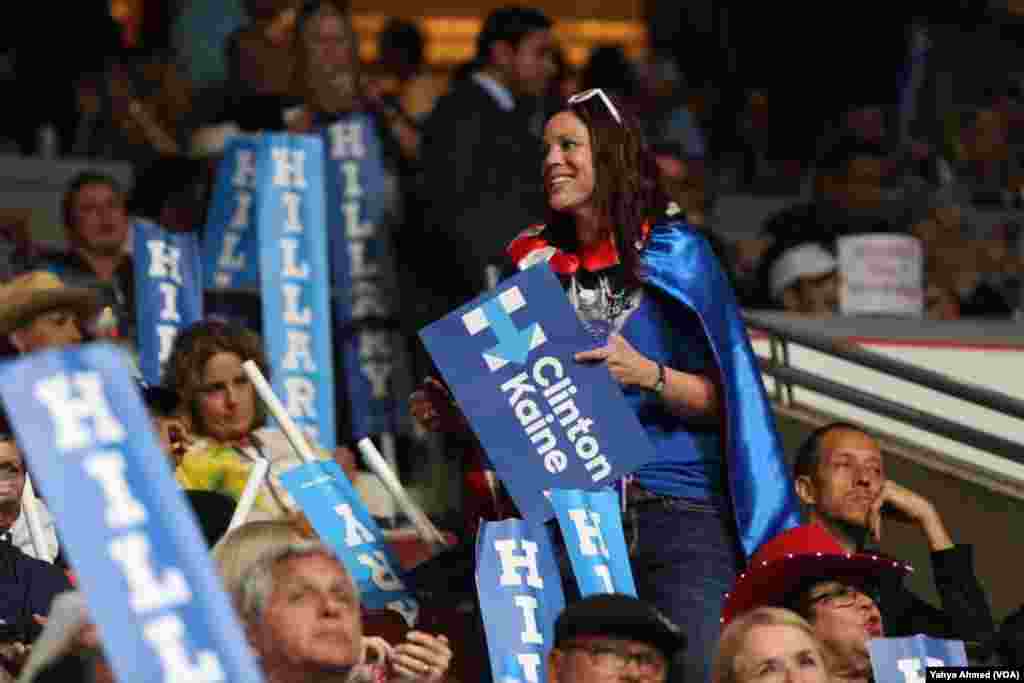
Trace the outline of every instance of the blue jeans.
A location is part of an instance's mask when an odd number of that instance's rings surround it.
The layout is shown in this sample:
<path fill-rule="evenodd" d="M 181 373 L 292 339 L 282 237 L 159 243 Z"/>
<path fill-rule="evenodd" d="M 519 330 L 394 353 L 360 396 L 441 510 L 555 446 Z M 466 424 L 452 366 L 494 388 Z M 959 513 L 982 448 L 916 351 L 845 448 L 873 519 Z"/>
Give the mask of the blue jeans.
<path fill-rule="evenodd" d="M 623 520 L 625 537 L 630 551 L 631 565 L 639 597 L 652 604 L 683 629 L 687 638 L 686 652 L 673 663 L 673 679 L 693 683 L 710 682 L 712 665 L 721 631 L 720 617 L 725 593 L 733 588 L 740 557 L 731 519 L 711 504 L 694 500 L 659 496 L 629 505 Z"/>

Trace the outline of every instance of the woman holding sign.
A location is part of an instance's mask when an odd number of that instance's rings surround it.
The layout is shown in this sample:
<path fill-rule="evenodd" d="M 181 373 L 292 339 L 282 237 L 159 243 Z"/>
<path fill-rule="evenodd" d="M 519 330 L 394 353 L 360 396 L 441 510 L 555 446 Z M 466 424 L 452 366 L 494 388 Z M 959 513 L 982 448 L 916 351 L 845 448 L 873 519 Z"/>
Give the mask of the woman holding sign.
<path fill-rule="evenodd" d="M 546 155 L 542 171 L 549 208 L 548 224 L 531 227 L 510 244 L 508 253 L 520 270 L 546 261 L 563 284 L 583 326 L 594 336 L 594 348 L 579 350 L 577 362 L 605 364 L 636 413 L 658 457 L 640 468 L 628 483 L 624 526 L 638 593 L 687 630 L 686 681 L 707 681 L 719 633 L 722 601 L 747 557 L 763 542 L 798 522 L 798 511 L 758 367 L 727 278 L 705 240 L 683 220 L 659 185 L 656 163 L 643 140 L 638 123 L 615 99 L 597 88 L 576 95 L 547 121 L 544 133 Z M 414 396 L 412 414 L 430 426 L 447 412 L 434 384 Z"/>
<path fill-rule="evenodd" d="M 175 476 L 184 489 L 214 491 L 228 495 L 236 500 L 240 498 L 256 462 L 264 459 L 270 462 L 269 474 L 256 499 L 253 518 L 282 517 L 296 509 L 295 503 L 277 479 L 278 475 L 301 463 L 282 434 L 275 430 L 262 429 L 267 419 L 264 408 L 242 367 L 244 361 L 253 359 L 266 376 L 269 371 L 260 336 L 239 326 L 213 321 L 202 321 L 186 329 L 177 337 L 165 370 L 164 385 L 176 392 L 194 438 L 178 463 Z M 338 448 L 334 457 L 351 478 L 355 458 L 347 448 Z"/>

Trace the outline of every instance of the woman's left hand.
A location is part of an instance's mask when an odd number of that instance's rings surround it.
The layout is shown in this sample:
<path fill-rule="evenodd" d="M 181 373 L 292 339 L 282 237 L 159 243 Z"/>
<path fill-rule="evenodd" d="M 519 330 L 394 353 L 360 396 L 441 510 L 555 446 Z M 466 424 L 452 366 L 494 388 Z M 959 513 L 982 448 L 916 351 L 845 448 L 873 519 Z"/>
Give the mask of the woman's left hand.
<path fill-rule="evenodd" d="M 434 636 L 420 631 L 410 631 L 402 643 L 392 648 L 390 660 L 391 669 L 397 679 L 404 681 L 415 681 L 419 683 L 434 683 L 445 679 L 453 656 L 447 638 L 443 635 Z"/>
<path fill-rule="evenodd" d="M 612 334 L 605 346 L 575 354 L 575 360 L 581 362 L 604 361 L 614 379 L 623 386 L 638 386 L 642 388 L 652 388 L 656 383 L 658 375 L 658 368 L 657 364 L 636 351 L 626 339 L 618 334 Z"/>

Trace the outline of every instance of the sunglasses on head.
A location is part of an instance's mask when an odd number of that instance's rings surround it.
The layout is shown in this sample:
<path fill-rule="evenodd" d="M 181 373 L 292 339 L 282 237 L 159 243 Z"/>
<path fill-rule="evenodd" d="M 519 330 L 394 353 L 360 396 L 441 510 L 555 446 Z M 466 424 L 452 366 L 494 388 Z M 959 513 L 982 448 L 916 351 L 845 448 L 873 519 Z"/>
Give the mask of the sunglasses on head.
<path fill-rule="evenodd" d="M 572 105 L 584 102 L 597 96 L 604 104 L 617 123 L 621 125 L 622 121 L 620 113 L 606 93 L 601 88 L 593 88 L 573 95 L 568 98 L 568 104 Z"/>

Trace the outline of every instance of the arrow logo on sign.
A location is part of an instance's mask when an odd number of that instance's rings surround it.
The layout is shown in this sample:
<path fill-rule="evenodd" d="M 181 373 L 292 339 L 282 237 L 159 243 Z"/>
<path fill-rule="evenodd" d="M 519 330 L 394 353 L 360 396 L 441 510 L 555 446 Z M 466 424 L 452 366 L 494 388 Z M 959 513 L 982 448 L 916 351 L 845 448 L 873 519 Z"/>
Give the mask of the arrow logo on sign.
<path fill-rule="evenodd" d="M 488 328 L 492 330 L 498 341 L 496 345 L 486 350 L 482 355 L 492 373 L 509 363 L 523 365 L 531 351 L 547 341 L 541 325 L 534 323 L 523 329 L 517 328 L 511 317 L 512 313 L 524 307 L 527 303 L 518 287 L 512 287 L 496 297 L 485 302 L 480 306 L 463 315 L 464 326 L 471 335 L 475 335 Z"/>

